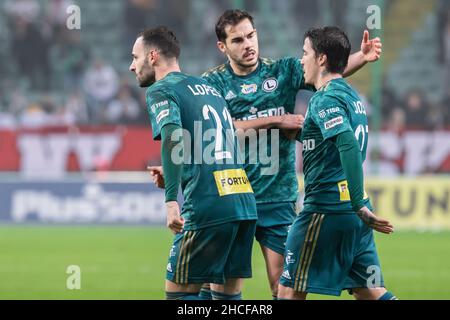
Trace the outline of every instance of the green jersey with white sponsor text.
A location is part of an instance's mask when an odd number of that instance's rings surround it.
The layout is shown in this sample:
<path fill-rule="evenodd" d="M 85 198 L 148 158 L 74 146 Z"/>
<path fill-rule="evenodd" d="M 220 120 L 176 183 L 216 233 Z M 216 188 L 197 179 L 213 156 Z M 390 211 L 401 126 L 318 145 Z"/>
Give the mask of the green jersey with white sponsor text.
<path fill-rule="evenodd" d="M 181 183 L 184 199 L 182 210 L 182 216 L 185 220 L 185 230 L 194 230 L 227 222 L 242 220 L 253 220 L 257 218 L 255 201 L 251 185 L 243 168 L 236 159 L 236 146 L 231 117 L 226 107 L 226 102 L 218 91 L 201 78 L 189 76 L 179 72 L 172 72 L 165 77 L 148 88 L 146 95 L 148 110 L 153 131 L 153 138 L 159 141 L 161 129 L 168 124 L 176 124 L 183 128 L 184 142 L 180 135 L 172 138 L 180 143 L 179 151 L 183 148 L 183 158 L 176 154 L 171 159 L 183 165 Z"/>
<path fill-rule="evenodd" d="M 239 76 L 234 73 L 229 63 L 217 67 L 203 74 L 203 78 L 220 91 L 227 101 L 229 110 L 234 120 L 250 120 L 265 117 L 282 115 L 288 113 L 294 114 L 296 94 L 301 89 L 312 89 L 304 84 L 303 69 L 299 58 L 284 58 L 278 60 L 260 59 L 257 69 L 253 72 L 245 76 Z M 279 140 L 274 130 L 267 130 L 267 144 L 260 133 L 257 143 L 252 146 L 249 142 L 245 147 L 245 169 L 253 187 L 257 203 L 286 202 L 295 202 L 298 195 L 298 186 L 295 168 L 295 141 L 287 139 L 279 132 Z M 271 160 L 263 155 L 273 155 Z M 278 147 L 277 141 L 280 147 L 273 151 L 272 146 Z M 253 161 L 254 157 L 257 152 L 257 162 Z M 262 150 L 263 157 L 260 156 Z"/>
<path fill-rule="evenodd" d="M 304 210 L 308 212 L 321 213 L 355 213 L 351 205 L 347 182 L 341 163 L 339 151 L 336 146 L 330 139 L 343 132 L 350 131 L 354 133 L 360 146 L 363 162 L 365 158 L 368 140 L 368 122 L 365 108 L 356 92 L 348 85 L 344 79 L 340 78 L 330 81 L 315 93 L 310 101 L 301 136 L 301 141 L 303 145 L 303 166 L 305 185 Z M 365 192 L 364 197 L 366 206 L 370 208 L 370 202 Z"/>

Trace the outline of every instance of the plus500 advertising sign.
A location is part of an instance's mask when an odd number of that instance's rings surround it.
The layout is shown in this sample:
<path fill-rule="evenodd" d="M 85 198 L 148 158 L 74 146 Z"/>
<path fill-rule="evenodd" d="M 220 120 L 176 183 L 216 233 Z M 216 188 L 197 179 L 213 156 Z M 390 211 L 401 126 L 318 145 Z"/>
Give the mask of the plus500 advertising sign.
<path fill-rule="evenodd" d="M 62 182 L 10 182 L 0 182 L 0 223 L 12 223 L 79 224 L 165 224 L 165 218 L 164 193 L 150 183 L 104 183 L 80 181 Z"/>

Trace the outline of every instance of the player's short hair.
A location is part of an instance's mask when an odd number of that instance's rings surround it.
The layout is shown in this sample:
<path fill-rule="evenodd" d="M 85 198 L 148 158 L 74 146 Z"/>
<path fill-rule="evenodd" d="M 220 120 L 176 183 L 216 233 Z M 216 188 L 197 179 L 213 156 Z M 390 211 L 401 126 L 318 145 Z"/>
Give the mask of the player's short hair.
<path fill-rule="evenodd" d="M 178 59 L 180 55 L 180 44 L 173 31 L 171 31 L 168 27 L 164 26 L 159 26 L 154 28 L 143 30 L 138 36 L 143 38 L 144 45 L 147 47 L 151 47 L 152 46 L 156 47 L 160 50 L 160 54 L 167 58 L 174 58 Z"/>
<path fill-rule="evenodd" d="M 332 73 L 344 74 L 343 73 L 348 63 L 349 56 L 351 51 L 351 44 L 346 34 L 340 28 L 331 26 L 319 28 L 312 28 L 305 33 L 305 39 L 308 37 L 315 52 L 316 57 L 320 54 L 325 54 L 327 57 L 327 70 Z"/>
<path fill-rule="evenodd" d="M 253 17 L 247 12 L 242 10 L 235 9 L 231 10 L 226 10 L 219 18 L 216 24 L 215 29 L 216 34 L 219 41 L 225 42 L 227 37 L 225 29 L 228 25 L 233 26 L 238 24 L 245 19 L 249 19 L 249 20 L 254 28 L 254 24 Z"/>

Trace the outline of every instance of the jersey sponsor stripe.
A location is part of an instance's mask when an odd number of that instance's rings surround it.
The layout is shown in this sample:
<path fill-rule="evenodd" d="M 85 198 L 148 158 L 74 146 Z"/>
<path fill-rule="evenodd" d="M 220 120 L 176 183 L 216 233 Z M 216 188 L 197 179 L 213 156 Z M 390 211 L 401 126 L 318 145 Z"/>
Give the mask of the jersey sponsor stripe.
<path fill-rule="evenodd" d="M 295 273 L 294 290 L 297 290 L 299 279 L 301 269 L 304 262 L 304 259 L 306 251 L 308 239 L 310 237 L 311 231 L 314 225 L 315 220 L 317 215 L 313 214 L 310 224 L 309 224 L 307 233 L 303 244 L 301 253 L 299 257 L 299 263 L 297 269 Z"/>

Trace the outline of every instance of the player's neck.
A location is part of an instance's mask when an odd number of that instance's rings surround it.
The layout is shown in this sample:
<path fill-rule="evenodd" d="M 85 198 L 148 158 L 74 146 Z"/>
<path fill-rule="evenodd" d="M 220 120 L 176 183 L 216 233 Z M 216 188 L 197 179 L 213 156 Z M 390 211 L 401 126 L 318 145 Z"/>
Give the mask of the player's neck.
<path fill-rule="evenodd" d="M 181 71 L 179 66 L 178 63 L 170 63 L 172 64 L 168 64 L 162 65 L 157 68 L 155 68 L 155 77 L 156 81 L 158 81 L 166 77 L 169 73 L 174 72 L 179 72 Z"/>
<path fill-rule="evenodd" d="M 234 73 L 239 76 L 245 76 L 251 73 L 257 69 L 259 64 L 259 60 L 254 66 L 248 67 L 244 67 L 240 65 L 237 64 L 231 60 L 230 61 L 230 65 Z"/>
<path fill-rule="evenodd" d="M 316 89 L 318 90 L 328 83 L 329 82 L 335 79 L 338 79 L 343 77 L 342 74 L 335 73 L 331 73 L 325 70 L 324 70 L 320 72 L 317 79 L 314 84 Z"/>

